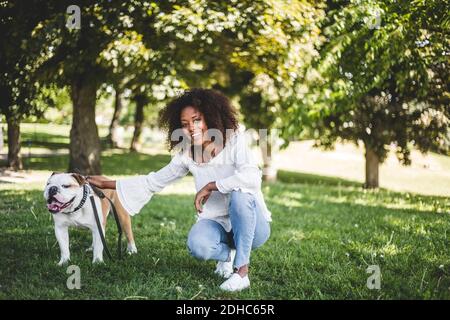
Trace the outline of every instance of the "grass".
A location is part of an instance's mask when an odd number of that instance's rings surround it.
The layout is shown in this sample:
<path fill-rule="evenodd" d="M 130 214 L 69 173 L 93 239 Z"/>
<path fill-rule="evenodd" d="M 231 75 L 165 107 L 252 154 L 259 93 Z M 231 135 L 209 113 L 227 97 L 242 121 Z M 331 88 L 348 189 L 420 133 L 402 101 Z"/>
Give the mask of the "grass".
<path fill-rule="evenodd" d="M 277 175 L 277 180 L 288 183 L 300 183 L 317 185 L 317 184 L 321 185 L 338 186 L 344 186 L 361 187 L 363 183 L 348 180 L 340 178 L 320 175 L 301 172 L 296 172 L 284 170 L 278 170 Z"/>
<path fill-rule="evenodd" d="M 364 192 L 358 188 L 320 185 L 279 183 L 263 186 L 267 202 L 273 213 L 272 234 L 270 241 L 252 254 L 251 289 L 238 294 L 225 294 L 218 289 L 221 280 L 213 274 L 214 263 L 198 261 L 188 255 L 185 245 L 186 237 L 194 219 L 191 195 L 180 192 L 191 179 L 187 179 L 169 193 L 156 196 L 133 221 L 139 253 L 118 262 L 106 261 L 105 265 L 91 265 L 91 254 L 83 251 L 90 245 L 90 235 L 87 231 L 74 229 L 71 233 L 72 263 L 80 266 L 82 274 L 82 290 L 70 290 L 66 288 L 67 270 L 56 266 L 59 252 L 53 232 L 53 224 L 49 213 L 45 210 L 40 185 L 17 186 L 2 186 L 0 211 L 2 216 L 0 247 L 0 298 L 29 299 L 122 299 L 133 296 L 140 296 L 150 299 L 218 299 L 229 298 L 252 299 L 417 299 L 448 299 L 450 295 L 450 259 L 447 232 L 449 228 L 448 212 L 450 204 L 446 198 L 405 195 L 386 191 Z M 367 276 L 366 270 L 369 265 L 379 265 L 382 273 L 382 290 L 369 290 L 366 286 Z M 113 245 L 115 232 L 111 220 L 108 241 Z"/>
<path fill-rule="evenodd" d="M 102 265 L 91 265 L 92 253 L 84 252 L 91 242 L 89 231 L 74 229 L 70 230 L 72 263 L 80 267 L 82 289 L 69 291 L 66 286 L 68 275 L 65 267 L 58 267 L 59 252 L 51 216 L 46 210 L 42 193 L 43 183 L 0 184 L 0 299 L 258 299 L 450 299 L 450 242 L 446 234 L 450 228 L 450 201 L 447 197 L 429 196 L 386 190 L 364 191 L 359 183 L 342 179 L 282 171 L 276 183 L 264 184 L 263 192 L 273 216 L 271 239 L 251 255 L 251 289 L 238 293 L 223 293 L 218 287 L 222 280 L 213 274 L 214 261 L 198 261 L 189 255 L 185 243 L 190 227 L 194 223 L 193 192 L 193 179 L 189 176 L 155 196 L 132 221 L 139 254 L 115 262 L 107 261 Z M 129 154 L 121 150 L 110 150 L 104 153 L 102 161 L 104 174 L 114 177 L 145 173 L 163 166 L 169 159 L 167 155 Z M 34 170 L 66 170 L 66 155 L 33 159 L 27 165 Z M 381 290 L 369 290 L 366 285 L 369 275 L 365 270 L 371 265 L 379 265 L 381 272 Z M 115 242 L 114 221 L 110 220 L 106 239 L 112 247 Z"/>
<path fill-rule="evenodd" d="M 280 169 L 305 173 L 311 175 L 320 176 L 318 180 L 323 181 L 325 177 L 332 178 L 327 181 L 333 183 L 339 178 L 338 181 L 349 180 L 361 186 L 365 180 L 365 169 L 364 148 L 350 143 L 337 143 L 334 150 L 325 151 L 313 147 L 313 141 L 304 141 L 292 142 L 287 149 L 275 153 L 276 164 Z M 410 166 L 404 166 L 400 164 L 396 156 L 395 147 L 391 147 L 386 160 L 379 166 L 379 179 L 381 188 L 403 192 L 444 196 L 450 197 L 450 157 L 430 152 L 426 155 L 421 154 L 418 150 L 412 148 L 411 155 L 412 162 Z M 317 178 L 312 176 L 310 180 L 314 184 Z"/>
<path fill-rule="evenodd" d="M 130 153 L 124 150 L 120 150 L 108 150 L 102 153 L 102 173 L 105 175 L 124 175 L 145 174 L 150 171 L 158 169 L 162 167 L 170 161 L 170 155 L 166 154 L 160 154 L 150 155 L 136 152 Z M 49 170 L 49 168 L 54 171 L 65 172 L 68 167 L 69 160 L 67 155 L 60 155 L 50 156 L 47 155 L 43 156 L 38 156 L 23 159 L 24 169 L 29 170 Z"/>

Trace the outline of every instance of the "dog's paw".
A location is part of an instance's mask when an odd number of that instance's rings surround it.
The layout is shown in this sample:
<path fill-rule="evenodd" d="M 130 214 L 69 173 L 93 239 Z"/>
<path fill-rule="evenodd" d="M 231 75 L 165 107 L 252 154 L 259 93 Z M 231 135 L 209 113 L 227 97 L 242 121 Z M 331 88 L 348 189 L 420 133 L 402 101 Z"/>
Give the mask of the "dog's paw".
<path fill-rule="evenodd" d="M 129 255 L 136 254 L 137 254 L 137 248 L 135 244 L 134 243 L 132 244 L 128 244 L 127 248 L 127 252 Z"/>
<path fill-rule="evenodd" d="M 93 246 L 92 245 L 86 249 L 85 252 L 92 252 L 93 250 Z"/>
<path fill-rule="evenodd" d="M 102 264 L 104 263 L 103 258 L 99 257 L 94 257 L 92 261 L 93 264 Z"/>
<path fill-rule="evenodd" d="M 68 258 L 61 258 L 59 262 L 56 264 L 59 266 L 63 266 L 67 264 L 69 264 L 67 263 L 71 260 Z"/>

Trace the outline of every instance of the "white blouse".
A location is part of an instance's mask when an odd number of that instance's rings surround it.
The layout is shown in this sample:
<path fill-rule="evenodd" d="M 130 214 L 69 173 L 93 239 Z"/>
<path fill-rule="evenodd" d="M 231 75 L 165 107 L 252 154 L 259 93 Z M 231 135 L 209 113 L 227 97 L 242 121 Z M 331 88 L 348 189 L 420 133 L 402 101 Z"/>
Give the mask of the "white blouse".
<path fill-rule="evenodd" d="M 139 213 L 143 206 L 150 200 L 154 193 L 161 191 L 164 187 L 183 177 L 190 171 L 193 175 L 197 192 L 209 182 L 216 181 L 217 191 L 213 191 L 203 207 L 203 211 L 198 215 L 198 219 L 208 219 L 216 221 L 222 225 L 228 233 L 231 229 L 228 208 L 231 193 L 234 189 L 253 194 L 267 221 L 271 221 L 271 214 L 266 205 L 261 190 L 261 172 L 250 150 L 245 133 L 239 132 L 230 137 L 222 151 L 207 163 L 197 163 L 189 156 L 180 152 L 176 153 L 169 164 L 158 171 L 144 175 L 121 179 L 117 180 L 116 185 L 119 200 L 128 213 L 132 215 Z"/>

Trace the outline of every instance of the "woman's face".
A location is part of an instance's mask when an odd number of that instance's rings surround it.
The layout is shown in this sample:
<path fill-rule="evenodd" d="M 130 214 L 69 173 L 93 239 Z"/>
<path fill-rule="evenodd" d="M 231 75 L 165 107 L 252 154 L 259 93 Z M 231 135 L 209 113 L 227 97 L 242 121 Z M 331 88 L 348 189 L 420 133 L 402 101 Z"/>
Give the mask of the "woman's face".
<path fill-rule="evenodd" d="M 202 145 L 206 142 L 204 139 L 205 134 L 208 129 L 203 114 L 195 108 L 191 106 L 186 106 L 181 112 L 180 119 L 182 128 L 186 136 L 190 138 L 192 143 L 195 145 Z"/>

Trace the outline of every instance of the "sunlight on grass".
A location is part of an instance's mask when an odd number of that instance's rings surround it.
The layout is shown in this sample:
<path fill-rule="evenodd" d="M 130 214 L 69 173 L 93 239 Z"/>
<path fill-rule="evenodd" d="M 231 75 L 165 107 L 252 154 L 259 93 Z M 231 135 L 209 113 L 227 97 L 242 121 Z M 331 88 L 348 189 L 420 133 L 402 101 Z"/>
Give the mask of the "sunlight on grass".
<path fill-rule="evenodd" d="M 292 230 L 286 230 L 286 235 L 289 239 L 287 242 L 288 245 L 291 242 L 299 242 L 307 238 L 307 237 L 303 231 L 299 230 L 295 230 L 290 229 Z"/>
<path fill-rule="evenodd" d="M 277 204 L 289 207 L 290 208 L 299 208 L 304 206 L 304 204 L 299 201 L 293 199 L 289 197 L 285 196 L 286 197 L 281 197 L 277 198 L 272 201 L 275 204 Z"/>
<path fill-rule="evenodd" d="M 281 180 L 287 175 L 289 179 L 296 179 L 300 182 L 320 183 L 325 181 L 329 184 L 336 184 L 340 181 L 342 185 L 351 184 L 361 186 L 364 181 L 364 151 L 362 147 L 357 147 L 351 143 L 337 143 L 334 150 L 329 151 L 313 148 L 313 141 L 309 140 L 290 143 L 289 147 L 276 154 L 276 164 L 278 168 L 283 170 L 280 176 Z M 380 186 L 394 191 L 418 193 L 427 195 L 450 196 L 450 157 L 433 153 L 423 155 L 414 148 L 411 153 L 412 161 L 411 166 L 402 166 L 396 158 L 394 150 L 389 153 L 387 159 L 380 167 Z M 299 159 L 293 162 L 292 159 Z"/>
<path fill-rule="evenodd" d="M 190 256 L 186 246 L 187 235 L 197 216 L 193 204 L 195 189 L 193 176 L 187 176 L 156 194 L 132 220 L 138 253 L 119 262 L 106 261 L 102 266 L 91 265 L 92 254 L 84 251 L 91 243 L 90 233 L 83 230 L 70 230 L 72 262 L 83 269 L 83 289 L 73 293 L 65 287 L 67 276 L 64 269 L 56 266 L 59 250 L 55 237 L 52 215 L 47 211 L 43 194 L 44 183 L 53 171 L 65 171 L 68 163 L 67 155 L 47 157 L 33 157 L 25 162 L 30 170 L 19 173 L 9 182 L 4 176 L 0 183 L 0 215 L 2 219 L 0 243 L 0 299 L 229 299 L 450 299 L 450 245 L 447 234 L 450 229 L 450 198 L 440 196 L 429 196 L 383 189 L 375 190 L 363 190 L 359 182 L 351 181 L 338 177 L 325 177 L 319 174 L 282 171 L 278 182 L 263 184 L 262 189 L 269 209 L 272 213 L 271 236 L 266 244 L 252 253 L 251 260 L 252 289 L 231 295 L 223 292 L 218 287 L 222 281 L 214 273 L 215 261 L 198 261 Z M 130 153 L 126 150 L 113 149 L 102 153 L 103 174 L 114 179 L 147 174 L 164 166 L 171 158 L 166 152 L 142 153 Z M 370 265 L 379 265 L 382 273 L 382 290 L 368 290 L 366 268 Z M 68 142 L 57 135 L 67 135 L 56 126 L 48 148 L 57 147 Z M 117 240 L 113 222 L 108 223 L 107 242 L 113 244 Z M 27 133 L 30 137 L 34 134 L 32 126 Z"/>

